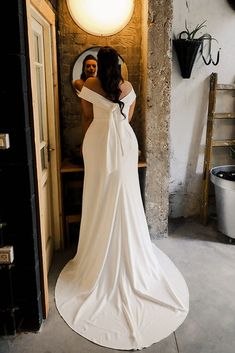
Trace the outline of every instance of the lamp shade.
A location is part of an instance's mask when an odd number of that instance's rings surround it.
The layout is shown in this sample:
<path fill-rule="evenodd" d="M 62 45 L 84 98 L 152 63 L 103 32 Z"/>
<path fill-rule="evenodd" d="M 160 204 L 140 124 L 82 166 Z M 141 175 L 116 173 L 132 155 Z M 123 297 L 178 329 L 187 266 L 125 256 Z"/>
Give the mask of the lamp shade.
<path fill-rule="evenodd" d="M 67 3 L 70 14 L 77 25 L 85 31 L 91 34 L 101 36 L 105 36 L 112 35 L 120 31 L 127 25 L 131 18 L 133 13 L 134 7 L 134 0 L 67 0 Z"/>

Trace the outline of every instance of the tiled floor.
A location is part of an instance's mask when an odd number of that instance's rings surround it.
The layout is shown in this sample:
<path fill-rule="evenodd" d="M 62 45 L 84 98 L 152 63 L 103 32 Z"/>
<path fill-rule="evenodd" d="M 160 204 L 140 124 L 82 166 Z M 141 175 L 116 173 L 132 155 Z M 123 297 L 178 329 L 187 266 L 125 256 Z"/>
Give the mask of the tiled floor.
<path fill-rule="evenodd" d="M 187 282 L 190 294 L 190 311 L 187 318 L 174 334 L 144 350 L 147 353 L 235 353 L 235 243 L 229 244 L 227 237 L 217 231 L 214 223 L 205 227 L 193 220 L 186 220 L 182 219 L 169 223 L 169 237 L 155 241 L 156 245 L 166 253 L 175 263 L 181 271 Z M 71 330 L 59 315 L 54 304 L 54 286 L 58 275 L 63 266 L 72 255 L 72 250 L 56 253 L 50 275 L 50 309 L 49 316 L 38 333 L 23 333 L 13 337 L 5 337 L 0 340 L 0 353 L 110 353 L 116 351 L 93 344 Z"/>

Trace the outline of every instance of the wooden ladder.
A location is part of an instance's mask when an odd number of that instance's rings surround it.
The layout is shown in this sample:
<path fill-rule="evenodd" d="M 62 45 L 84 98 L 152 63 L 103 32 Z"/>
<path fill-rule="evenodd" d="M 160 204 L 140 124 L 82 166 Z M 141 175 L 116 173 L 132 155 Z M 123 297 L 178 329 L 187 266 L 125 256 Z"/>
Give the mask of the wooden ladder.
<path fill-rule="evenodd" d="M 206 138 L 206 142 L 204 160 L 202 191 L 201 214 L 201 221 L 205 226 L 208 221 L 209 189 L 210 173 L 213 147 L 227 147 L 235 145 L 235 139 L 217 140 L 213 139 L 213 133 L 214 123 L 216 119 L 235 119 L 235 112 L 225 113 L 218 113 L 215 111 L 216 107 L 216 103 L 217 93 L 223 91 L 235 91 L 235 84 L 218 84 L 217 81 L 218 77 L 217 73 L 212 73 L 210 76 L 210 86 L 209 93 L 208 112 L 207 127 Z"/>

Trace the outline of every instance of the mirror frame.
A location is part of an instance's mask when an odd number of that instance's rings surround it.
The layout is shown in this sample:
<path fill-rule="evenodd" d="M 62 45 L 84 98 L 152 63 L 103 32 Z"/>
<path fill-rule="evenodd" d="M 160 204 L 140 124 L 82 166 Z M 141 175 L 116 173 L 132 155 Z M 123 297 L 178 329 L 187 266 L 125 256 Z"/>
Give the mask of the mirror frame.
<path fill-rule="evenodd" d="M 76 91 L 76 90 L 73 85 L 73 81 L 80 79 L 80 76 L 82 72 L 82 66 L 84 58 L 89 54 L 91 54 L 95 57 L 97 58 L 97 54 L 101 46 L 95 46 L 87 49 L 80 53 L 76 59 L 73 65 L 72 72 L 72 78 L 71 83 L 74 90 Z M 121 65 L 122 75 L 124 80 L 128 80 L 128 73 L 127 66 L 120 54 L 119 57 L 119 61 Z"/>

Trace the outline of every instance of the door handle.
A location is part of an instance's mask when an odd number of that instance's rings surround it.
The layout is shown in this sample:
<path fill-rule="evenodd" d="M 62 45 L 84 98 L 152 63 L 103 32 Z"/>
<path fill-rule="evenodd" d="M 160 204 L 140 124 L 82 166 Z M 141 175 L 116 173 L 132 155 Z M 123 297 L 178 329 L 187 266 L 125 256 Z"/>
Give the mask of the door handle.
<path fill-rule="evenodd" d="M 49 163 L 51 158 L 50 157 L 50 152 L 54 151 L 55 149 L 48 146 L 47 149 L 48 161 Z"/>

